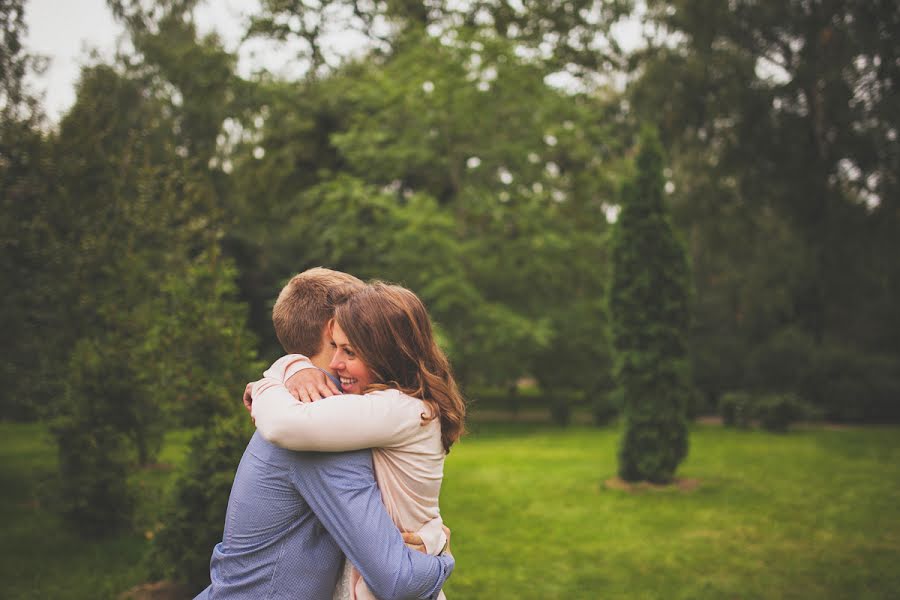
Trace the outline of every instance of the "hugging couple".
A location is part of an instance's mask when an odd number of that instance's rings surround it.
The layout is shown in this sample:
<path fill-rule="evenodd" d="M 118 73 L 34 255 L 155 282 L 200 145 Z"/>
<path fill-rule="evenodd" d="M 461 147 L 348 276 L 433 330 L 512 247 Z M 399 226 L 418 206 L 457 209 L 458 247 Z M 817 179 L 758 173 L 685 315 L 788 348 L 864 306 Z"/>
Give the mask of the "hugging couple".
<path fill-rule="evenodd" d="M 277 337 L 288 354 L 275 362 L 258 381 L 248 385 L 243 400 L 258 427 L 243 455 L 232 486 L 222 541 L 214 547 L 210 565 L 211 584 L 196 599 L 277 599 L 326 600 L 414 598 L 444 598 L 441 588 L 455 565 L 449 550 L 449 531 L 442 524 L 438 502 L 446 453 L 464 431 L 465 406 L 443 352 L 437 347 L 427 311 L 417 296 L 403 287 L 377 282 L 367 284 L 345 273 L 315 267 L 296 276 L 282 289 L 272 312 Z"/>

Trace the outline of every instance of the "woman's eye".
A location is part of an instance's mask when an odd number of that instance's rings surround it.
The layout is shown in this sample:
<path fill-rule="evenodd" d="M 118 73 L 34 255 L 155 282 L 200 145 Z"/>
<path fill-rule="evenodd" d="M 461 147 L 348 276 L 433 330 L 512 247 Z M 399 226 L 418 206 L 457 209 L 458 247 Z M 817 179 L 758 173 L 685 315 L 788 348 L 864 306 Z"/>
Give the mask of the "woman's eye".
<path fill-rule="evenodd" d="M 337 347 L 336 343 L 333 341 L 331 341 L 330 344 L 331 347 L 336 349 Z"/>
<path fill-rule="evenodd" d="M 353 351 L 349 350 L 345 350 L 346 355 L 350 358 L 351 358 L 355 357 L 355 353 Z"/>

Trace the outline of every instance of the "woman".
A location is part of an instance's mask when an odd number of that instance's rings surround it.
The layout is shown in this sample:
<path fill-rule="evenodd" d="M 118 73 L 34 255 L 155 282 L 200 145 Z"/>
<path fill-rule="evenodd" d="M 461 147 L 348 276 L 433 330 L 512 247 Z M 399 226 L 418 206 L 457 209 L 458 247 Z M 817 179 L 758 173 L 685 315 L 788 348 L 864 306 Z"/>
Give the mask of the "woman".
<path fill-rule="evenodd" d="M 335 352 L 330 368 L 337 374 L 346 393 L 310 403 L 300 403 L 289 394 L 282 384 L 304 358 L 293 355 L 279 360 L 253 388 L 252 414 L 261 435 L 275 445 L 294 450 L 339 451 L 373 448 L 373 463 L 383 502 L 400 531 L 419 532 L 429 553 L 438 553 L 446 540 L 442 532 L 438 501 L 446 453 L 464 431 L 465 404 L 453 378 L 448 360 L 435 342 L 427 311 L 417 296 L 403 287 L 376 282 L 356 293 L 336 308 L 331 328 Z M 335 598 L 374 598 L 353 567 L 347 564 Z"/>

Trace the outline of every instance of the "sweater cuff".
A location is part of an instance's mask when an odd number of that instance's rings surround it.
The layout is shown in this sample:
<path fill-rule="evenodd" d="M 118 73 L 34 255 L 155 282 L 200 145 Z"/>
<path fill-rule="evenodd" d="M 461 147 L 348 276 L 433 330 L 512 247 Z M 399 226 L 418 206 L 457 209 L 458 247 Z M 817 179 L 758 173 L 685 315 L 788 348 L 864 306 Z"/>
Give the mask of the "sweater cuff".
<path fill-rule="evenodd" d="M 301 354 L 288 354 L 275 361 L 264 373 L 264 378 L 269 378 L 278 380 L 284 383 L 299 371 L 310 368 L 316 368 L 307 357 Z"/>

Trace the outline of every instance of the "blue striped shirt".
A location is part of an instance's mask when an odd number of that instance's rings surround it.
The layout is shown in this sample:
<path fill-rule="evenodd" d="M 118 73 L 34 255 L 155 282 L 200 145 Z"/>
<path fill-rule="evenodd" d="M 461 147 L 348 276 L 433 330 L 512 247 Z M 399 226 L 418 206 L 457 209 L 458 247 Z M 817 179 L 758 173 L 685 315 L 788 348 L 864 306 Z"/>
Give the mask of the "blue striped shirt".
<path fill-rule="evenodd" d="M 430 556 L 408 549 L 384 507 L 374 476 L 370 450 L 342 453 L 293 452 L 276 447 L 255 433 L 242 457 L 231 491 L 222 541 L 214 549 L 210 565 L 211 585 L 196 598 L 204 600 L 235 599 L 247 600 L 270 599 L 330 600 L 342 566 L 342 553 L 356 566 L 374 594 L 382 600 L 398 598 L 435 598 L 455 565 L 451 556 Z"/>

